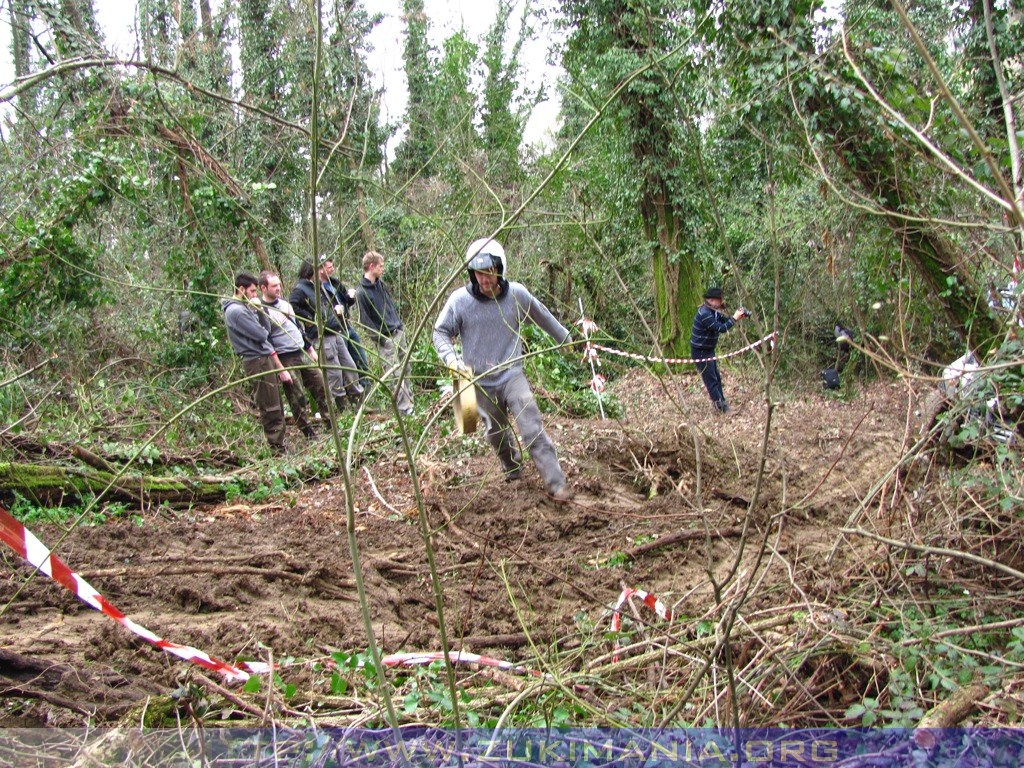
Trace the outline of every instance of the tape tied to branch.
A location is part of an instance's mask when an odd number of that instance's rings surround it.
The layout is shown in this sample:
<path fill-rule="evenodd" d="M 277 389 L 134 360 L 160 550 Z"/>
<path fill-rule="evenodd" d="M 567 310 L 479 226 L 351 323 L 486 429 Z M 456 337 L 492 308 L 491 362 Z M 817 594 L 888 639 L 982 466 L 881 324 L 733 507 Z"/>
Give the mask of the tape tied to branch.
<path fill-rule="evenodd" d="M 661 600 L 654 595 L 646 591 L 625 586 L 613 609 L 611 621 L 611 632 L 620 632 L 622 619 L 621 610 L 624 604 L 633 597 L 639 598 L 645 606 L 655 613 L 661 619 L 671 622 L 672 612 Z M 620 658 L 617 652 L 613 656 L 613 662 L 617 662 Z M 614 647 L 619 648 L 617 639 Z"/>

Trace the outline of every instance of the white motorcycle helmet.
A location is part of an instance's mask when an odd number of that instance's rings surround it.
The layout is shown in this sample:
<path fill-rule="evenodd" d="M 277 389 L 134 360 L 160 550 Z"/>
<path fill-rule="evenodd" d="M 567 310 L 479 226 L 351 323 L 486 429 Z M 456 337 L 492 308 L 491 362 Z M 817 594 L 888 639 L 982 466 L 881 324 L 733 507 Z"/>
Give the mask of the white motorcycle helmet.
<path fill-rule="evenodd" d="M 485 271 L 496 270 L 499 275 L 504 276 L 506 271 L 506 258 L 504 249 L 499 242 L 490 238 L 482 238 L 471 243 L 467 249 L 466 256 L 467 268 L 472 276 L 472 271 Z"/>
<path fill-rule="evenodd" d="M 490 238 L 482 238 L 471 243 L 466 252 L 466 264 L 472 288 L 471 292 L 478 298 L 482 299 L 489 298 L 480 294 L 478 284 L 475 275 L 476 271 L 496 271 L 499 277 L 499 295 L 503 295 L 507 289 L 506 270 L 506 258 L 504 249 L 499 242 Z"/>

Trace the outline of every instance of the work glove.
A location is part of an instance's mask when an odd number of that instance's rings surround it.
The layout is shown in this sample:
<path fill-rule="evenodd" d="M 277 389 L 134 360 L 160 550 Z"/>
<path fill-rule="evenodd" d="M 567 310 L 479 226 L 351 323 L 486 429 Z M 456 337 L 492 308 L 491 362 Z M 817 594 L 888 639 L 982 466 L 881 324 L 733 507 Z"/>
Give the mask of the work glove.
<path fill-rule="evenodd" d="M 461 358 L 456 358 L 451 361 L 448 364 L 449 369 L 454 373 L 468 378 L 472 378 L 472 371 L 464 362 Z"/>

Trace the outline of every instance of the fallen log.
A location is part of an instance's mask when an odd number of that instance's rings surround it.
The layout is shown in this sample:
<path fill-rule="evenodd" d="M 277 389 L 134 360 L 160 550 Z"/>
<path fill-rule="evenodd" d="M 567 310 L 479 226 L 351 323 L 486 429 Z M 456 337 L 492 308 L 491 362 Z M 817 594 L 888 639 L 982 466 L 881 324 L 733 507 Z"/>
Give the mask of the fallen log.
<path fill-rule="evenodd" d="M 688 530 L 680 531 L 625 551 L 624 553 L 632 558 L 669 545 L 705 538 L 708 534 L 713 539 L 741 536 L 743 528 L 739 527 L 733 527 L 714 530 L 710 530 L 710 534 L 703 529 Z"/>
<path fill-rule="evenodd" d="M 151 476 L 132 473 L 121 474 L 94 468 L 79 468 L 11 462 L 0 462 L 0 491 L 16 491 L 35 503 L 52 505 L 59 504 L 69 496 L 86 499 L 103 493 L 106 499 L 145 504 L 189 504 L 224 500 L 231 481 L 237 484 L 238 478 L 199 477 L 193 478 Z"/>
<path fill-rule="evenodd" d="M 948 729 L 956 727 L 967 717 L 990 692 L 989 687 L 982 683 L 975 683 L 964 688 L 957 689 L 946 699 L 927 712 L 918 723 L 917 728 L 922 729 Z"/>

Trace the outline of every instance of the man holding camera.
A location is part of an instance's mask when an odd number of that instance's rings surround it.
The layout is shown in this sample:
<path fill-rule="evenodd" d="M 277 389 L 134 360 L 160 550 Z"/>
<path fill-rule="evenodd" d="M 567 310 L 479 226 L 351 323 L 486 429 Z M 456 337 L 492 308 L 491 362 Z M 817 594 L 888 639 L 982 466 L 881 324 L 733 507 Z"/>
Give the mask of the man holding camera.
<path fill-rule="evenodd" d="M 722 288 L 713 286 L 708 288 L 704 295 L 704 303 L 697 309 L 691 332 L 691 356 L 695 361 L 711 400 L 718 411 L 724 414 L 729 412 L 730 408 L 724 394 L 723 384 L 717 363 L 714 359 L 719 335 L 731 329 L 737 321 L 750 315 L 748 311 L 741 307 L 730 316 L 721 311 L 724 307 Z"/>

